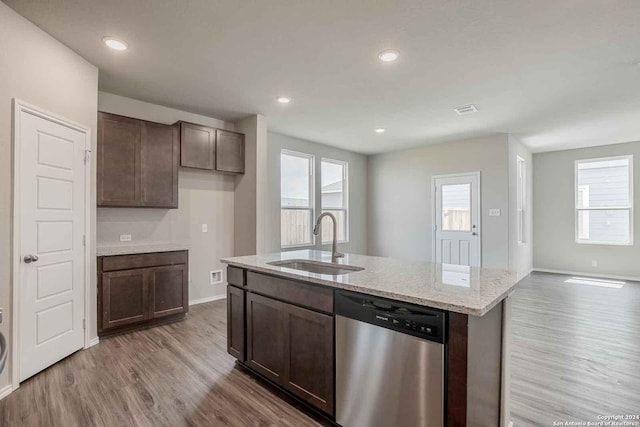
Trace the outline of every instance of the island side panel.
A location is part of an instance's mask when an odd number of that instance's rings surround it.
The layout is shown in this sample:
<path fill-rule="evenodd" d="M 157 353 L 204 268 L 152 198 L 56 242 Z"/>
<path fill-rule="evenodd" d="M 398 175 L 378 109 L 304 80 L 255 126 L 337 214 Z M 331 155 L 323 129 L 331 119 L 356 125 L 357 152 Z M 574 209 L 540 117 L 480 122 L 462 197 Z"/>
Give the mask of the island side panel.
<path fill-rule="evenodd" d="M 467 425 L 467 377 L 468 355 L 468 316 L 464 314 L 449 312 L 449 316 L 447 358 L 447 409 L 446 418 L 448 427 L 461 427 Z"/>
<path fill-rule="evenodd" d="M 467 426 L 500 426 L 501 418 L 502 356 L 503 320 L 503 305 L 501 302 L 484 316 L 468 316 L 468 339 L 467 358 L 468 362 L 467 377 Z"/>

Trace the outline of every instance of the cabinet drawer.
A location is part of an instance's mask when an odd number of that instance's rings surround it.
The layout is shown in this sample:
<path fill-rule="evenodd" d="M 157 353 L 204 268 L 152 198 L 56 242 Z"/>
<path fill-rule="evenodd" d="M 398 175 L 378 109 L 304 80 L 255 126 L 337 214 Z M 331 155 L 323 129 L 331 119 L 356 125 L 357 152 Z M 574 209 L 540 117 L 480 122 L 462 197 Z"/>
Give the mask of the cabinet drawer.
<path fill-rule="evenodd" d="M 159 266 L 164 266 L 188 263 L 188 251 L 176 251 L 172 252 L 163 252 L 144 254 L 122 255 L 102 257 L 102 271 L 106 272 L 111 271 Z"/>
<path fill-rule="evenodd" d="M 330 288 L 325 288 L 278 277 L 271 276 L 248 271 L 247 274 L 247 288 L 252 291 L 284 301 L 312 309 L 329 313 L 333 313 L 333 292 Z"/>
<path fill-rule="evenodd" d="M 245 270 L 238 268 L 229 266 L 227 269 L 227 282 L 232 285 L 240 287 L 245 287 Z"/>

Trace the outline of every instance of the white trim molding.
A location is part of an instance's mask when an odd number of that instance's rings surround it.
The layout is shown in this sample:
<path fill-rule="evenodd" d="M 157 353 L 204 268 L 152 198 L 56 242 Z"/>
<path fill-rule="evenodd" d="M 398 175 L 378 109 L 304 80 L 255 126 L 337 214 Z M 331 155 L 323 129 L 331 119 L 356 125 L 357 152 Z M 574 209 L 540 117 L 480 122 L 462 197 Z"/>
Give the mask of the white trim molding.
<path fill-rule="evenodd" d="M 13 385 L 11 384 L 9 384 L 0 389 L 0 400 L 2 400 L 3 399 L 14 391 Z"/>
<path fill-rule="evenodd" d="M 95 337 L 89 340 L 87 345 L 85 345 L 84 349 L 87 349 L 96 345 L 99 343 L 99 337 Z"/>
<path fill-rule="evenodd" d="M 534 267 L 532 271 L 537 272 L 568 275 L 574 276 L 589 277 L 601 278 L 606 279 L 625 280 L 632 281 L 640 281 L 640 276 L 626 276 L 606 274 L 596 273 L 581 272 L 561 270 L 540 268 Z"/>
<path fill-rule="evenodd" d="M 91 145 L 91 131 L 89 127 L 76 123 L 65 118 L 32 105 L 13 97 L 12 140 L 13 158 L 12 162 L 13 170 L 12 174 L 13 180 L 11 231 L 12 229 L 11 269 L 11 288 L 12 292 L 11 311 L 11 334 L 10 385 L 13 391 L 19 387 L 19 369 L 20 359 L 19 355 L 20 343 L 19 331 L 20 325 L 20 254 L 20 234 L 21 202 L 20 198 L 21 192 L 21 164 L 20 151 L 17 147 L 21 143 L 20 122 L 21 113 L 25 112 L 75 130 L 85 135 L 85 150 L 86 154 L 85 169 L 85 225 L 84 234 L 88 241 L 91 235 L 91 165 L 90 161 Z M 90 319 L 91 259 L 95 256 L 91 252 L 91 246 L 89 240 L 85 245 L 85 256 L 84 319 Z M 84 349 L 90 346 L 89 327 L 85 327 L 84 336 Z M 6 386 L 0 393 L 5 392 Z"/>
<path fill-rule="evenodd" d="M 192 306 L 201 304 L 209 302 L 217 301 L 219 300 L 226 299 L 227 297 L 226 292 L 225 294 L 212 296 L 213 297 L 208 297 L 196 299 L 189 301 L 189 306 Z"/>

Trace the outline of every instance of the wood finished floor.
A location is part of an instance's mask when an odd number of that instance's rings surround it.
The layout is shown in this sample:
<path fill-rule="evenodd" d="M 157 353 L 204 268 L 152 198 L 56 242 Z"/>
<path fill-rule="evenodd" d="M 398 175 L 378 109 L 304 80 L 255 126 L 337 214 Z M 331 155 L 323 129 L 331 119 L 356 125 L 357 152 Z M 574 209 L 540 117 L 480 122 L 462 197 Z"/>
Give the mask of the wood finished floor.
<path fill-rule="evenodd" d="M 102 340 L 99 345 L 73 355 L 22 384 L 18 390 L 0 402 L 0 426 L 315 426 L 328 424 L 303 412 L 299 406 L 245 371 L 235 367 L 234 359 L 226 353 L 226 300 L 193 306 L 186 321 Z M 513 298 L 512 415 L 516 426 L 551 426 L 554 421 L 587 421 L 601 415 L 640 413 L 640 284 L 628 283 L 620 289 L 565 283 L 567 276 L 536 273 L 521 283 Z"/>
<path fill-rule="evenodd" d="M 598 421 L 598 415 L 617 415 L 640 414 L 640 283 L 628 282 L 620 289 L 566 282 L 571 276 L 540 273 L 534 273 L 520 284 L 513 297 L 512 392 L 512 419 L 516 426 L 552 426 L 554 421 Z"/>

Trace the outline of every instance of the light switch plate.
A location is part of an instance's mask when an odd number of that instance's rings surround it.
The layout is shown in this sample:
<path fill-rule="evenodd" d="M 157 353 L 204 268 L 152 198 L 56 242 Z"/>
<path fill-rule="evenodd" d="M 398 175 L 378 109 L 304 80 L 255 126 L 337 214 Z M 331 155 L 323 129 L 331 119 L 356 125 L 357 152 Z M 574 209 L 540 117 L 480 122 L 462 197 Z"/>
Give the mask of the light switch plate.
<path fill-rule="evenodd" d="M 132 236 L 129 234 L 124 234 L 120 235 L 120 241 L 123 242 L 127 242 L 132 240 Z"/>
<path fill-rule="evenodd" d="M 500 216 L 501 214 L 501 209 L 497 208 L 498 209 L 489 209 L 489 216 Z"/>
<path fill-rule="evenodd" d="M 206 224 L 202 224 L 202 231 L 203 233 L 207 233 L 208 231 L 208 225 Z"/>

